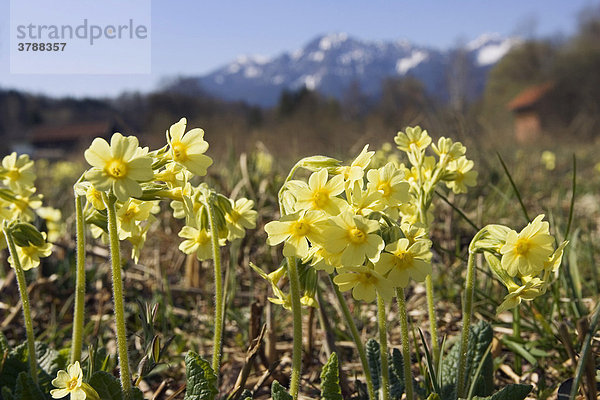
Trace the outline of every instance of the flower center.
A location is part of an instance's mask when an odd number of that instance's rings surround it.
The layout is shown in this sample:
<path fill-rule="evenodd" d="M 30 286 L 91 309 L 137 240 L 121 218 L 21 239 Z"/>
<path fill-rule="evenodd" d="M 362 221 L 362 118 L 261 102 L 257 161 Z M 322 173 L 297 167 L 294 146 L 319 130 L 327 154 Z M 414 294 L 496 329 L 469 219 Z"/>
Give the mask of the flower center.
<path fill-rule="evenodd" d="M 329 200 L 329 193 L 325 190 L 321 189 L 314 192 L 313 197 L 312 199 L 314 204 L 317 208 L 321 208 L 325 207 Z"/>
<path fill-rule="evenodd" d="M 383 182 L 379 184 L 377 188 L 378 191 L 382 191 L 384 197 L 388 197 L 390 195 L 391 191 L 391 187 L 389 183 L 390 182 Z"/>
<path fill-rule="evenodd" d="M 515 244 L 515 253 L 520 256 L 526 256 L 529 251 L 531 244 L 527 239 L 518 239 Z"/>
<path fill-rule="evenodd" d="M 24 254 L 31 258 L 31 257 L 37 253 L 37 247 L 30 245 L 31 246 L 22 247 L 22 250 Z"/>
<path fill-rule="evenodd" d="M 77 388 L 78 384 L 78 380 L 77 377 L 73 377 L 72 379 L 67 382 L 66 389 L 70 391 L 71 391 Z"/>
<path fill-rule="evenodd" d="M 112 177 L 118 179 L 124 178 L 127 173 L 127 164 L 123 160 L 119 159 L 112 159 L 107 163 L 106 170 L 107 174 Z"/>
<path fill-rule="evenodd" d="M 203 230 L 200 230 L 196 238 L 196 242 L 200 245 L 203 245 L 209 242 L 210 240 L 210 238 L 207 233 Z"/>
<path fill-rule="evenodd" d="M 172 145 L 173 157 L 174 161 L 179 162 L 183 162 L 187 160 L 188 159 L 186 146 L 182 143 L 178 141 L 176 142 L 172 142 L 171 147 Z"/>
<path fill-rule="evenodd" d="M 352 228 L 349 232 L 349 238 L 352 243 L 357 244 L 361 244 L 367 241 L 367 236 L 365 232 L 357 228 Z"/>
<path fill-rule="evenodd" d="M 369 273 L 360 273 L 358 277 L 358 280 L 360 283 L 374 285 L 372 284 L 376 284 L 377 280 L 377 278 L 371 274 Z"/>
<path fill-rule="evenodd" d="M 403 251 L 398 251 L 400 252 L 395 253 L 394 266 L 400 269 L 405 269 L 409 268 L 412 264 L 413 260 L 413 256 L 411 253 Z"/>
<path fill-rule="evenodd" d="M 241 216 L 240 213 L 235 210 L 232 210 L 231 213 L 227 214 L 226 219 L 230 220 L 228 221 L 234 224 L 239 220 Z"/>
<path fill-rule="evenodd" d="M 21 175 L 21 174 L 18 169 L 11 169 L 7 172 L 6 177 L 10 179 L 9 180 L 13 181 L 17 181 L 20 179 Z"/>
<path fill-rule="evenodd" d="M 310 230 L 310 225 L 301 221 L 295 222 L 292 227 L 292 231 L 295 236 L 306 236 Z"/>

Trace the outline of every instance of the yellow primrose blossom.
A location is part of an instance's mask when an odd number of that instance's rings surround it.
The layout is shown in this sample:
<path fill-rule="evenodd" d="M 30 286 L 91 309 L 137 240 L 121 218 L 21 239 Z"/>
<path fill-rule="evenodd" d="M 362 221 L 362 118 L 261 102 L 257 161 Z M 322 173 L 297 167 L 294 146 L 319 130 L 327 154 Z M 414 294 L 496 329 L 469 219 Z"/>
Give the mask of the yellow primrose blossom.
<path fill-rule="evenodd" d="M 286 268 L 283 266 L 274 271 L 269 274 L 267 274 L 260 268 L 251 262 L 249 262 L 250 267 L 269 283 L 276 298 L 270 297 L 268 299 L 271 303 L 276 304 L 283 306 L 286 310 L 291 310 L 291 298 L 290 294 L 286 294 L 279 288 L 278 283 L 280 279 L 284 276 L 286 272 Z"/>
<path fill-rule="evenodd" d="M 60 210 L 50 207 L 41 207 L 36 210 L 36 212 L 40 218 L 44 219 L 48 232 L 48 240 L 52 242 L 56 241 L 60 236 L 62 232 L 61 225 L 61 221 L 62 215 Z"/>
<path fill-rule="evenodd" d="M 478 174 L 476 171 L 471 171 L 474 165 L 473 161 L 467 159 L 467 158 L 463 156 L 458 159 L 449 163 L 448 166 L 448 170 L 451 174 L 452 180 L 446 182 L 446 186 L 455 193 L 467 193 L 467 187 L 471 187 L 476 185 L 476 181 Z"/>
<path fill-rule="evenodd" d="M 451 138 L 440 137 L 437 144 L 433 144 L 432 147 L 433 151 L 439 156 L 439 163 L 442 165 L 446 165 L 448 162 L 453 161 L 464 155 L 466 152 L 466 147 L 459 142 L 453 142 Z"/>
<path fill-rule="evenodd" d="M 518 285 L 513 283 L 508 287 L 509 293 L 505 297 L 503 302 L 498 307 L 496 311 L 498 314 L 502 312 L 513 308 L 519 305 L 524 300 L 532 300 L 541 295 L 545 292 L 545 282 L 536 277 L 529 279 L 523 279 L 523 285 Z"/>
<path fill-rule="evenodd" d="M 405 132 L 398 132 L 394 140 L 397 145 L 398 149 L 408 153 L 415 152 L 419 152 L 426 149 L 429 145 L 431 143 L 431 139 L 428 134 L 426 130 L 423 130 L 418 126 L 414 127 L 407 127 Z"/>
<path fill-rule="evenodd" d="M 364 146 L 361 152 L 352 162 L 350 166 L 344 166 L 338 167 L 337 172 L 343 176 L 346 185 L 350 185 L 354 182 L 363 178 L 364 174 L 364 170 L 368 167 L 375 152 L 373 151 L 368 151 L 368 144 Z"/>
<path fill-rule="evenodd" d="M 541 156 L 541 160 L 547 170 L 554 170 L 556 166 L 556 156 L 553 152 L 549 151 L 544 151 Z"/>
<path fill-rule="evenodd" d="M 142 195 L 142 190 L 139 183 L 153 179 L 154 175 L 151 167 L 152 159 L 146 154 L 147 150 L 140 149 L 138 139 L 133 136 L 124 137 L 119 133 L 115 133 L 111 139 L 110 145 L 103 138 L 96 138 L 84 154 L 87 162 L 93 167 L 85 174 L 85 178 L 98 190 L 104 192 L 112 190 L 118 200 L 124 202 L 130 197 L 138 197 Z"/>
<path fill-rule="evenodd" d="M 409 246 L 410 246 L 420 239 L 426 239 L 427 232 L 424 226 L 420 223 L 409 224 L 407 223 L 402 223 L 400 227 L 403 233 L 405 238 L 409 241 Z"/>
<path fill-rule="evenodd" d="M 45 243 L 40 246 L 36 246 L 30 243 L 29 245 L 24 247 L 16 246 L 17 254 L 19 260 L 21 264 L 22 270 L 28 270 L 39 266 L 40 262 L 40 257 L 48 257 L 52 252 L 52 243 Z M 11 265 L 13 265 L 13 260 L 12 256 L 9 256 L 8 260 Z M 45 240 L 47 236 L 42 232 Z"/>
<path fill-rule="evenodd" d="M 316 210 L 323 211 L 331 215 L 337 215 L 343 207 L 345 203 L 343 199 L 335 197 L 344 191 L 344 178 L 340 175 L 336 175 L 328 181 L 328 170 L 324 168 L 319 171 L 312 173 L 308 180 L 308 184 L 302 181 L 296 180 L 289 181 L 286 186 L 296 199 L 295 208 L 296 211 L 303 210 Z"/>
<path fill-rule="evenodd" d="M 42 195 L 34 194 L 36 189 L 32 187 L 30 188 L 24 188 L 20 193 L 15 195 L 15 200 L 9 203 L 9 208 L 13 218 L 18 218 L 27 221 L 32 221 L 35 217 L 33 210 L 42 206 Z"/>
<path fill-rule="evenodd" d="M 302 261 L 307 264 L 310 260 L 310 265 L 317 270 L 324 270 L 328 275 L 334 272 L 336 266 L 341 267 L 341 253 L 333 254 L 328 252 L 324 247 L 318 246 L 313 246 L 310 250 L 308 256 Z"/>
<path fill-rule="evenodd" d="M 183 187 L 191 177 L 191 173 L 178 164 L 174 162 L 168 162 L 164 168 L 154 174 L 154 178 L 156 181 L 165 182 L 170 189 L 178 187 Z"/>
<path fill-rule="evenodd" d="M 187 121 L 185 118 L 181 118 L 178 122 L 172 125 L 167 133 L 167 138 L 170 148 L 169 153 L 173 161 L 178 163 L 193 173 L 200 176 L 206 175 L 208 167 L 213 163 L 212 159 L 204 154 L 208 149 L 209 145 L 204 139 L 204 132 L 201 128 L 196 128 L 189 131 L 185 132 Z"/>
<path fill-rule="evenodd" d="M 336 283 L 341 291 L 347 291 L 351 289 L 353 297 L 357 300 L 363 300 L 367 302 L 373 302 L 379 294 L 387 304 L 390 302 L 394 295 L 394 286 L 388 279 L 383 276 L 385 272 L 372 269 L 367 266 L 360 266 L 356 267 L 345 267 L 340 274 L 334 277 L 334 283 Z"/>
<path fill-rule="evenodd" d="M 329 219 L 329 224 L 323 229 L 323 236 L 328 239 L 323 244 L 327 250 L 332 253 L 341 253 L 341 264 L 348 267 L 353 266 L 361 266 L 365 261 L 365 257 L 374 262 L 376 262 L 379 258 L 380 253 L 384 247 L 384 241 L 380 236 L 374 233 L 379 229 L 379 222 L 355 215 L 349 212 L 345 212 Z"/>
<path fill-rule="evenodd" d="M 284 216 L 278 221 L 271 221 L 265 225 L 265 230 L 268 234 L 267 244 L 273 246 L 285 241 L 283 252 L 284 256 L 289 257 L 296 256 L 302 258 L 308 256 L 309 246 L 309 240 L 311 244 L 320 242 L 323 240 L 321 236 L 322 224 L 325 220 L 325 215 L 320 212 L 309 210 L 311 211 L 301 211 Z"/>
<path fill-rule="evenodd" d="M 355 214 L 358 215 L 367 216 L 373 212 L 385 210 L 385 205 L 381 202 L 382 194 L 378 191 L 369 191 L 371 190 L 364 191 L 362 188 L 361 181 L 355 181 L 352 187 L 352 189 L 347 192 L 350 197 L 350 203 L 349 205 Z"/>
<path fill-rule="evenodd" d="M 177 236 L 186 239 L 179 245 L 179 249 L 186 254 L 195 254 L 200 261 L 213 258 L 212 250 L 211 233 L 205 229 L 198 229 L 188 226 L 184 226 Z M 220 245 L 225 243 L 220 239 Z"/>
<path fill-rule="evenodd" d="M 238 238 L 244 238 L 246 229 L 254 229 L 256 226 L 257 211 L 253 210 L 254 202 L 251 200 L 244 198 L 240 198 L 235 201 L 229 200 L 232 208 L 230 212 L 225 214 L 225 219 L 227 223 L 228 235 L 227 240 L 232 241 Z"/>
<path fill-rule="evenodd" d="M 102 192 L 98 191 L 94 186 L 90 184 L 86 191 L 85 195 L 88 203 L 91 204 L 94 209 L 99 210 L 104 210 L 106 207 L 102 197 Z"/>
<path fill-rule="evenodd" d="M 56 378 L 51 381 L 52 385 L 57 388 L 50 391 L 51 396 L 55 399 L 59 399 L 69 395 L 71 400 L 85 400 L 86 398 L 92 400 L 100 400 L 98 393 L 89 385 L 83 381 L 83 373 L 78 361 L 74 361 L 76 363 L 68 365 L 67 370 L 59 370 Z"/>
<path fill-rule="evenodd" d="M 131 257 L 135 263 L 138 263 L 141 251 L 144 245 L 146 240 L 146 236 L 151 224 L 147 223 L 142 226 L 138 225 L 134 225 L 134 230 L 130 231 L 128 237 L 125 238 L 130 242 L 132 246 Z"/>
<path fill-rule="evenodd" d="M 430 261 L 431 257 L 430 249 L 431 245 L 431 241 L 424 239 L 420 239 L 411 244 L 409 240 L 404 237 L 395 242 L 388 245 L 384 249 L 390 253 L 382 253 L 376 267 L 389 270 L 387 277 L 395 287 L 400 287 L 404 288 L 408 286 L 409 280 L 411 278 L 418 282 L 423 282 L 427 275 L 431 274 L 432 270 Z"/>
<path fill-rule="evenodd" d="M 519 233 L 513 230 L 508 231 L 505 244 L 499 251 L 502 255 L 501 266 L 510 276 L 514 277 L 518 273 L 522 275 L 533 275 L 543 270 L 545 264 L 549 259 L 553 252 L 553 245 L 554 239 L 549 233 L 549 226 L 548 222 L 542 222 L 544 215 L 539 215 Z"/>
<path fill-rule="evenodd" d="M 138 199 L 129 199 L 117 210 L 117 219 L 119 224 L 119 228 L 127 232 L 134 232 L 136 223 L 147 220 L 149 217 L 151 212 L 155 206 L 155 202 L 136 200 Z"/>
<path fill-rule="evenodd" d="M 35 179 L 35 174 L 33 171 L 33 161 L 30 160 L 28 155 L 24 154 L 17 157 L 17 153 L 14 152 L 9 155 L 5 156 L 2 161 L 2 166 L 1 175 L 3 178 L 3 183 L 7 185 L 13 192 L 19 192 L 23 189 L 33 186 Z"/>
<path fill-rule="evenodd" d="M 381 200 L 383 204 L 389 207 L 396 207 L 410 200 L 409 192 L 409 184 L 403 179 L 404 175 L 403 171 L 399 169 L 392 163 L 387 163 L 384 167 L 377 169 L 372 169 L 367 172 L 368 188 L 373 191 L 377 191 L 381 193 Z"/>

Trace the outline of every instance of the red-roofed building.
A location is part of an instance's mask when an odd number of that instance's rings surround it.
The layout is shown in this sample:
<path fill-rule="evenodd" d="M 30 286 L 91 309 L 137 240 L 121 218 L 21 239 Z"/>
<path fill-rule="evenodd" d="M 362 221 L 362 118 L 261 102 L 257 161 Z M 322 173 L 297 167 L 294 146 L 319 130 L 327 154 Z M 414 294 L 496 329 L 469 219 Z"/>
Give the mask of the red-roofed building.
<path fill-rule="evenodd" d="M 548 99 L 548 95 L 554 87 L 554 83 L 546 83 L 527 87 L 522 91 L 507 104 L 507 108 L 514 113 L 514 122 L 515 136 L 518 142 L 529 142 L 539 137 L 543 131 L 548 129 L 549 125 L 549 119 L 552 114 L 551 108 Z"/>

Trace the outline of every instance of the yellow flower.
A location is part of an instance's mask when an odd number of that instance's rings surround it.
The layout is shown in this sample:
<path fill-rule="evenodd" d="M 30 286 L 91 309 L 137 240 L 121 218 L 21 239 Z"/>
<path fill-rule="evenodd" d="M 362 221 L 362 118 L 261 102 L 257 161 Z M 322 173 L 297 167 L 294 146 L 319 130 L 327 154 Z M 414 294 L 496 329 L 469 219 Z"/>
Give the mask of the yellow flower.
<path fill-rule="evenodd" d="M 66 396 L 70 394 L 72 400 L 82 400 L 86 399 L 86 392 L 82 389 L 83 379 L 83 373 L 77 360 L 75 363 L 68 366 L 67 371 L 61 370 L 58 371 L 57 376 L 52 382 L 53 386 L 58 388 L 50 391 L 50 393 L 55 400 Z"/>
<path fill-rule="evenodd" d="M 407 127 L 405 132 L 398 132 L 394 140 L 397 145 L 398 149 L 408 153 L 411 152 L 419 152 L 427 148 L 431 142 L 431 139 L 428 134 L 426 130 L 423 130 L 418 126 L 414 127 Z"/>
<path fill-rule="evenodd" d="M 547 170 L 554 170 L 556 166 L 556 157 L 554 153 L 550 151 L 544 151 L 541 156 L 541 160 Z"/>
<path fill-rule="evenodd" d="M 395 287 L 400 287 L 404 288 L 408 286 L 409 279 L 411 278 L 418 282 L 423 282 L 427 275 L 431 274 L 432 270 L 430 261 L 431 255 L 429 250 L 431 246 L 431 241 L 424 239 L 420 239 L 411 244 L 409 240 L 405 238 L 401 238 L 397 242 L 389 244 L 385 249 L 390 253 L 382 253 L 379 260 L 375 265 L 381 269 L 389 271 L 387 277 Z"/>
<path fill-rule="evenodd" d="M 499 250 L 502 255 L 501 266 L 510 276 L 514 277 L 519 273 L 522 275 L 534 275 L 541 271 L 553 252 L 553 238 L 549 233 L 549 226 L 548 222 L 542 222 L 543 214 L 538 216 L 519 233 L 511 229 L 507 235 L 505 245 Z"/>
<path fill-rule="evenodd" d="M 153 202 L 147 201 L 142 201 L 130 198 L 117 210 L 117 217 L 120 229 L 126 232 L 133 232 L 136 227 L 136 222 L 144 221 L 148 219 L 155 205 Z"/>
<path fill-rule="evenodd" d="M 353 161 L 350 166 L 344 166 L 338 167 L 337 172 L 342 175 L 347 185 L 352 185 L 352 183 L 363 178 L 364 174 L 364 170 L 368 167 L 375 152 L 373 151 L 368 151 L 368 145 L 365 145 L 361 152 Z"/>
<path fill-rule="evenodd" d="M 331 254 L 323 247 L 318 246 L 314 246 L 310 248 L 309 255 L 302 261 L 307 264 L 310 259 L 310 265 L 317 270 L 324 270 L 328 274 L 333 273 L 336 266 L 341 267 L 341 253 L 335 254 Z"/>
<path fill-rule="evenodd" d="M 381 202 L 382 194 L 378 191 L 366 191 L 362 190 L 361 181 L 355 181 L 351 189 L 347 192 L 350 197 L 350 206 L 355 214 L 358 215 L 367 216 L 373 212 L 385 210 L 385 205 Z"/>
<path fill-rule="evenodd" d="M 88 203 L 91 204 L 94 209 L 99 210 L 104 210 L 106 207 L 102 197 L 102 192 L 98 191 L 94 186 L 90 184 L 85 193 L 86 198 Z"/>
<path fill-rule="evenodd" d="M 357 267 L 345 267 L 340 274 L 334 277 L 334 281 L 338 286 L 341 291 L 347 291 L 351 289 L 353 297 L 357 300 L 363 300 L 367 302 L 371 302 L 375 300 L 378 293 L 382 297 L 385 302 L 390 302 L 394 295 L 394 288 L 392 283 L 379 272 L 366 266 L 361 266 Z"/>
<path fill-rule="evenodd" d="M 328 170 L 324 168 L 319 171 L 311 174 L 307 183 L 296 180 L 289 181 L 286 185 L 296 199 L 295 208 L 296 211 L 303 210 L 318 210 L 323 211 L 331 215 L 337 215 L 345 203 L 343 199 L 335 197 L 344 191 L 344 181 L 343 176 L 339 175 L 335 176 L 328 181 Z"/>
<path fill-rule="evenodd" d="M 379 222 L 360 216 L 354 215 L 349 212 L 345 212 L 337 216 L 330 218 L 328 226 L 324 228 L 323 235 L 327 240 L 323 244 L 329 253 L 341 253 L 341 264 L 344 266 L 359 266 L 365 263 L 365 257 L 374 262 L 378 261 L 380 253 L 384 247 L 384 241 L 380 236 L 374 233 L 379 229 Z"/>
<path fill-rule="evenodd" d="M 141 251 L 144 245 L 146 240 L 146 236 L 151 224 L 147 222 L 144 226 L 134 225 L 134 229 L 130 232 L 128 237 L 125 238 L 132 244 L 131 258 L 136 262 L 134 263 L 138 263 Z"/>
<path fill-rule="evenodd" d="M 181 118 L 180 121 L 172 125 L 167 133 L 167 138 L 170 148 L 170 155 L 173 161 L 178 163 L 196 175 L 203 176 L 207 174 L 207 169 L 213 162 L 211 158 L 203 154 L 207 151 L 209 145 L 204 139 L 204 130 L 197 128 L 193 129 L 185 133 L 187 121 L 185 118 Z"/>
<path fill-rule="evenodd" d="M 471 171 L 474 165 L 473 161 L 467 159 L 463 156 L 458 159 L 449 163 L 448 166 L 448 170 L 451 174 L 452 180 L 446 182 L 446 186 L 455 193 L 467 193 L 467 187 L 471 187 L 476 185 L 476 179 L 479 174 L 475 171 Z"/>
<path fill-rule="evenodd" d="M 186 254 L 195 254 L 199 260 L 211 259 L 213 257 L 212 250 L 211 232 L 204 229 L 198 229 L 188 226 L 184 226 L 177 236 L 186 239 L 179 245 L 179 249 Z M 220 244 L 223 243 L 220 239 Z"/>
<path fill-rule="evenodd" d="M 60 210 L 50 207 L 41 207 L 36 210 L 36 212 L 40 218 L 41 217 L 45 221 L 48 233 L 48 240 L 52 242 L 56 241 L 60 236 L 62 232 L 61 221 L 62 215 Z"/>
<path fill-rule="evenodd" d="M 227 240 L 232 241 L 237 238 L 243 238 L 245 235 L 245 229 L 254 229 L 256 226 L 257 211 L 253 210 L 254 202 L 251 200 L 245 198 L 241 198 L 235 201 L 230 199 L 232 210 L 224 216 L 227 223 L 228 233 Z"/>
<path fill-rule="evenodd" d="M 389 207 L 396 207 L 410 200 L 409 191 L 409 184 L 403 179 L 404 175 L 403 171 L 398 169 L 393 163 L 387 163 L 383 168 L 369 170 L 367 173 L 368 184 L 368 188 L 373 191 L 377 191 L 381 193 L 381 200 L 383 204 Z"/>
<path fill-rule="evenodd" d="M 19 192 L 23 189 L 33 186 L 35 178 L 35 175 L 33 171 L 33 163 L 26 154 L 20 155 L 17 159 L 17 154 L 15 151 L 2 159 L 2 171 L 3 183 L 9 186 L 12 191 Z"/>
<path fill-rule="evenodd" d="M 270 222 L 265 225 L 265 230 L 268 234 L 267 244 L 274 246 L 284 241 L 283 255 L 287 257 L 296 256 L 302 258 L 308 256 L 309 246 L 309 240 L 311 244 L 322 242 L 321 232 L 322 224 L 325 220 L 325 214 L 315 211 L 301 211 L 296 213 L 287 215 L 283 217 L 278 221 L 274 221 Z"/>
<path fill-rule="evenodd" d="M 9 204 L 9 208 L 12 218 L 18 218 L 27 221 L 32 221 L 35 217 L 33 210 L 42 206 L 42 196 L 34 194 L 36 189 L 32 187 L 30 188 L 24 188 L 20 193 L 15 195 L 15 199 Z"/>
<path fill-rule="evenodd" d="M 274 304 L 278 304 L 282 306 L 287 310 L 291 310 L 291 298 L 289 294 L 286 294 L 279 288 L 278 283 L 282 276 L 286 274 L 286 270 L 283 266 L 267 275 L 261 268 L 260 268 L 251 262 L 249 262 L 250 267 L 269 283 L 276 298 L 269 297 L 268 300 Z"/>
<path fill-rule="evenodd" d="M 41 246 L 36 246 L 30 243 L 29 245 L 24 247 L 16 246 L 17 251 L 17 255 L 20 262 L 23 270 L 28 270 L 39 266 L 40 262 L 40 257 L 48 257 L 52 252 L 52 243 L 45 243 Z M 11 255 L 8 260 L 11 265 L 13 265 L 13 259 Z M 46 237 L 45 233 L 42 232 L 45 240 Z"/>
<path fill-rule="evenodd" d="M 508 287 L 509 293 L 501 304 L 497 307 L 497 314 L 509 309 L 511 309 L 519 305 L 524 300 L 532 300 L 541 295 L 545 292 L 545 282 L 537 277 L 536 278 L 526 279 L 526 277 L 522 277 L 523 282 L 520 286 L 514 283 Z"/>
<path fill-rule="evenodd" d="M 178 164 L 174 162 L 169 162 L 161 171 L 155 172 L 154 179 L 157 181 L 165 182 L 170 189 L 177 187 L 183 187 L 186 183 L 191 177 L 191 173 L 183 168 Z"/>
<path fill-rule="evenodd" d="M 448 162 L 453 161 L 457 159 L 465 154 L 466 150 L 465 146 L 458 142 L 453 142 L 451 138 L 440 137 L 437 144 L 433 144 L 432 147 L 433 151 L 439 156 L 439 160 L 440 164 L 444 165 Z"/>
<path fill-rule="evenodd" d="M 142 190 L 139 182 L 151 180 L 154 176 L 151 166 L 152 160 L 143 150 L 138 147 L 138 139 L 133 136 L 123 137 L 120 133 L 116 133 L 112 136 L 110 145 L 103 139 L 95 138 L 90 147 L 85 151 L 84 155 L 88 163 L 94 167 L 85 174 L 85 178 L 92 183 L 97 190 L 105 192 L 111 189 L 119 201 L 125 202 L 129 197 L 137 197 L 142 195 Z"/>
<path fill-rule="evenodd" d="M 98 393 L 89 385 L 83 381 L 83 373 L 77 360 L 74 364 L 68 365 L 67 370 L 59 370 L 56 378 L 52 380 L 52 385 L 57 388 L 50 391 L 51 396 L 55 399 L 59 399 L 69 395 L 71 400 L 85 400 L 86 398 L 92 400 L 100 400 Z"/>

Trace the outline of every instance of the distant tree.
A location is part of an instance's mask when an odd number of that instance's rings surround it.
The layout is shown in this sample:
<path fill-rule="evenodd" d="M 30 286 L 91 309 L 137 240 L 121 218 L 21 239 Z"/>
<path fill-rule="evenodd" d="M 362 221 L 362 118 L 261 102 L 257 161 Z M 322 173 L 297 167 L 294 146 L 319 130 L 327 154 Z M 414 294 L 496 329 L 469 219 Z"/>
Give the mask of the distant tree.
<path fill-rule="evenodd" d="M 394 129 L 401 129 L 408 125 L 418 124 L 422 124 L 425 118 L 429 105 L 424 86 L 417 78 L 410 77 L 404 78 L 391 78 L 384 81 L 382 85 L 382 92 L 380 100 L 375 109 L 374 113 L 378 114 L 385 126 Z"/>

